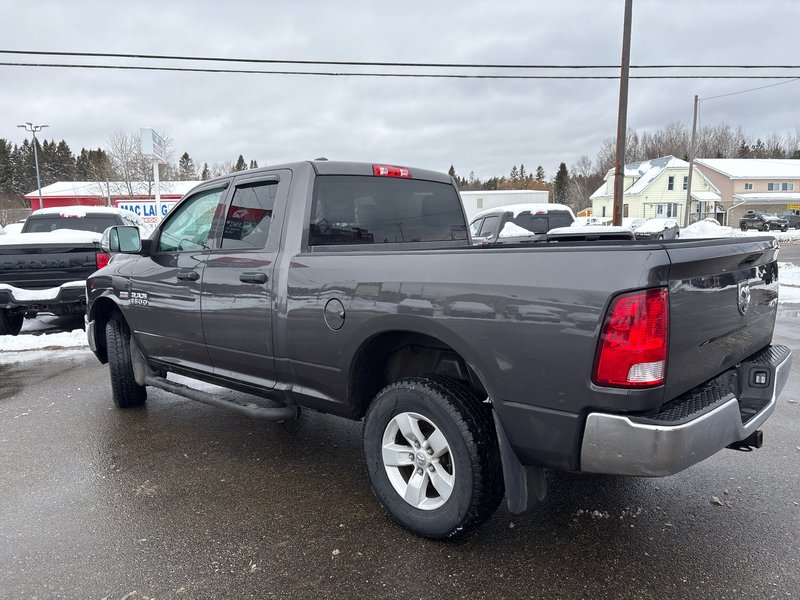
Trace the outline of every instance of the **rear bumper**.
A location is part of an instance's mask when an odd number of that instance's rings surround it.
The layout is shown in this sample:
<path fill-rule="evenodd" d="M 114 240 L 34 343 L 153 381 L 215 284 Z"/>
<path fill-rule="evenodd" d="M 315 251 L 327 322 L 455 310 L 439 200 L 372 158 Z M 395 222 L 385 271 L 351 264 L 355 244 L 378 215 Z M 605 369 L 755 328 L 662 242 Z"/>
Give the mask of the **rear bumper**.
<path fill-rule="evenodd" d="M 86 308 L 86 292 L 85 281 L 72 281 L 57 287 L 42 289 L 23 289 L 4 284 L 0 286 L 0 308 L 5 308 L 27 313 L 50 312 L 60 315 L 83 312 Z"/>
<path fill-rule="evenodd" d="M 791 364 L 791 351 L 786 346 L 770 346 L 708 383 L 683 395 L 662 408 L 661 414 L 646 417 L 628 416 L 594 412 L 587 416 L 581 451 L 581 471 L 598 473 L 649 476 L 662 476 L 676 473 L 709 457 L 729 445 L 746 438 L 765 422 L 774 410 L 777 399 L 787 381 Z M 765 373 L 768 380 L 762 385 L 756 378 Z"/>

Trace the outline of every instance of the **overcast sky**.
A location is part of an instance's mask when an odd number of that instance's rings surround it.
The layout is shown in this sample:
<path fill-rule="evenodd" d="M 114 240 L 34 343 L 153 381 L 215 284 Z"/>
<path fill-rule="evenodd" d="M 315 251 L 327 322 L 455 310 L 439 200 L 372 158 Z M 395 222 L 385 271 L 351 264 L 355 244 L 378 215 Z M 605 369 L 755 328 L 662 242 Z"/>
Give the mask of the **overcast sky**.
<path fill-rule="evenodd" d="M 67 140 L 73 149 L 104 146 L 113 131 L 152 127 L 173 137 L 176 155 L 187 151 L 198 165 L 235 160 L 240 153 L 262 165 L 319 157 L 383 162 L 445 170 L 453 163 L 460 174 L 507 175 L 511 165 L 523 163 L 530 172 L 541 163 L 551 178 L 559 162 L 574 163 L 583 153 L 594 159 L 603 140 L 615 136 L 619 81 L 538 81 L 419 79 L 187 73 L 0 67 L 0 136 L 20 144 L 25 133 L 15 125 L 27 121 L 50 124 L 46 137 Z M 348 1 L 242 2 L 210 2 L 73 2 L 0 0 L 0 49 L 132 53 L 316 60 L 541 64 L 620 64 L 624 0 L 361 2 Z M 631 64 L 800 64 L 795 31 L 800 15 L 797 0 L 747 1 L 725 0 L 634 0 Z M 700 124 L 727 122 L 757 137 L 800 128 L 800 81 L 702 103 Z M 630 83 L 628 127 L 655 130 L 674 120 L 690 124 L 693 95 L 711 96 L 773 83 L 769 81 L 640 81 Z M 2 62 L 66 62 L 70 59 L 0 55 Z M 233 68 L 283 68 L 269 65 L 227 65 Z M 118 62 L 99 59 L 82 59 L 85 63 Z M 321 71 L 324 67 L 292 67 Z M 183 66 L 218 66 L 179 63 Z"/>

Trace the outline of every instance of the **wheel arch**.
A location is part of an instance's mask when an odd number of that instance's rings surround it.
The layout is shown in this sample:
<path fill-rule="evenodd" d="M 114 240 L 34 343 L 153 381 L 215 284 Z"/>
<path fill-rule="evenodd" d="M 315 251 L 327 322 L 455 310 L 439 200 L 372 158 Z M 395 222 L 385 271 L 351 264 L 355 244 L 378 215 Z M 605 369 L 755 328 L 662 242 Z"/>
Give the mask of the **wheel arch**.
<path fill-rule="evenodd" d="M 409 329 L 393 329 L 377 332 L 363 340 L 355 352 L 351 361 L 348 376 L 348 395 L 355 418 L 360 418 L 364 416 L 372 400 L 381 389 L 403 378 L 435 374 L 460 381 L 465 385 L 479 398 L 485 398 L 488 394 L 484 381 L 482 365 L 458 342 L 441 335 Z"/>
<path fill-rule="evenodd" d="M 113 318 L 125 319 L 118 304 L 111 298 L 107 296 L 102 296 L 94 301 L 89 309 L 88 318 L 90 322 L 94 321 L 94 327 L 92 331 L 94 337 L 93 341 L 96 349 L 95 353 L 102 364 L 106 364 L 108 360 L 107 347 L 105 333 L 107 323 Z"/>

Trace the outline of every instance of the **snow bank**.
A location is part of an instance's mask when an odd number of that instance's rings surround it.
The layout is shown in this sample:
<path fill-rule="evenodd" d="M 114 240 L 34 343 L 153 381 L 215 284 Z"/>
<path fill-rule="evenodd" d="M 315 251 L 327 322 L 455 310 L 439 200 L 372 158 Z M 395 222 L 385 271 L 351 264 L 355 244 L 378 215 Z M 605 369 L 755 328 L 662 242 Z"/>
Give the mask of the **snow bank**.
<path fill-rule="evenodd" d="M 680 231 L 680 238 L 708 238 L 731 237 L 736 233 L 733 228 L 723 226 L 704 220 L 692 224 Z"/>
<path fill-rule="evenodd" d="M 81 329 L 77 329 L 70 332 L 63 332 L 35 335 L 0 336 L 0 352 L 12 352 L 51 349 L 76 348 L 88 346 L 86 332 Z"/>

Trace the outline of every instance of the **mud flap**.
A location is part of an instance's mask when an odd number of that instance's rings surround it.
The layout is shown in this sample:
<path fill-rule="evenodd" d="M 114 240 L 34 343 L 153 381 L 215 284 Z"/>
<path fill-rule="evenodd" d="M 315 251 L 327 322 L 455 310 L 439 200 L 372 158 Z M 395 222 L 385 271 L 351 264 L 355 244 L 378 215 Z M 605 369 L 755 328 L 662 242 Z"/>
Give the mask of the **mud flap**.
<path fill-rule="evenodd" d="M 509 512 L 516 515 L 526 513 L 537 507 L 546 497 L 546 483 L 544 469 L 538 466 L 524 465 L 520 462 L 511 446 L 496 412 L 492 411 L 493 415 L 501 457 L 507 504 Z"/>

